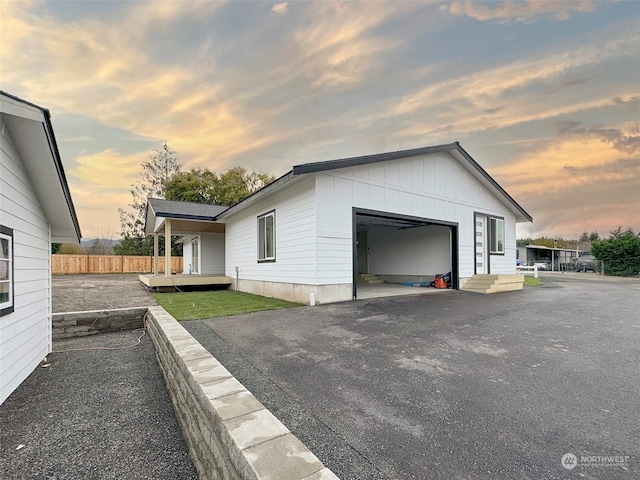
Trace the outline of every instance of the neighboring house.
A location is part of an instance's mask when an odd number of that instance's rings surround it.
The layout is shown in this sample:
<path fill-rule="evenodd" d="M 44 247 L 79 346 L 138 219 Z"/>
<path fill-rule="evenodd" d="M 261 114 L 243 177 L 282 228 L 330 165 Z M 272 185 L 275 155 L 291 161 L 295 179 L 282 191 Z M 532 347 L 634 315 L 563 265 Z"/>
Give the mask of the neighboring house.
<path fill-rule="evenodd" d="M 432 280 L 435 275 L 452 271 L 452 288 L 459 288 L 476 274 L 516 274 L 516 223 L 533 221 L 531 216 L 482 169 L 458 143 L 444 145 L 294 166 L 291 171 L 231 208 L 212 206 L 209 212 L 188 204 L 151 199 L 147 211 L 146 232 L 157 235 L 183 234 L 185 263 L 200 274 L 216 274 L 211 283 L 229 283 L 238 290 L 308 303 L 312 297 L 322 303 L 356 298 L 359 274 L 375 274 L 386 282 L 397 283 Z M 203 259 L 208 258 L 207 244 L 212 244 L 217 272 L 203 272 Z M 224 236 L 215 241 L 205 240 L 211 231 Z M 176 284 L 177 278 L 166 278 L 166 285 Z M 140 279 L 151 286 L 153 276 Z M 220 252 L 224 248 L 224 265 L 220 264 Z"/>
<path fill-rule="evenodd" d="M 526 245 L 528 246 L 518 247 L 518 252 L 519 258 L 524 260 L 527 265 L 544 264 L 544 269 L 555 271 L 562 271 L 574 269 L 575 258 L 583 253 L 578 250 L 566 248 L 551 247 L 536 245 Z"/>
<path fill-rule="evenodd" d="M 42 108 L 0 91 L 0 312 L 0 405 L 52 350 L 51 319 L 51 242 L 79 243 L 81 235 L 57 146 L 48 110 Z"/>

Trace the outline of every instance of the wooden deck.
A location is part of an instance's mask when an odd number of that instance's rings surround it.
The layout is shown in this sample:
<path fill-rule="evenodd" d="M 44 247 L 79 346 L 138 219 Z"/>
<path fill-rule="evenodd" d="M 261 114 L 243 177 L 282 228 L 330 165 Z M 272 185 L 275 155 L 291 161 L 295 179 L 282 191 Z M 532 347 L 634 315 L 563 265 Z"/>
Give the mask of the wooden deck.
<path fill-rule="evenodd" d="M 149 288 L 158 288 L 163 289 L 169 287 L 193 287 L 216 286 L 228 286 L 232 284 L 232 278 L 222 275 L 196 275 L 176 274 L 166 277 L 163 275 L 141 274 L 138 279 Z"/>

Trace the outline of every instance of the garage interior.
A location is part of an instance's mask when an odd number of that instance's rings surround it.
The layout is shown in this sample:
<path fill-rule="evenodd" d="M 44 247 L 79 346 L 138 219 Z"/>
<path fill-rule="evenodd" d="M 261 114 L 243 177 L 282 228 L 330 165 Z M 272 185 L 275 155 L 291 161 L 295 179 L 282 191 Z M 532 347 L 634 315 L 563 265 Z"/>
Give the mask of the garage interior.
<path fill-rule="evenodd" d="M 424 286 L 407 286 L 406 283 L 425 285 L 433 281 L 436 274 L 445 274 L 451 271 L 451 289 L 458 289 L 458 278 L 457 225 L 424 218 L 397 215 L 388 213 L 354 209 L 353 219 L 354 239 L 354 257 L 353 276 L 354 298 L 369 298 L 382 296 L 447 291 Z"/>

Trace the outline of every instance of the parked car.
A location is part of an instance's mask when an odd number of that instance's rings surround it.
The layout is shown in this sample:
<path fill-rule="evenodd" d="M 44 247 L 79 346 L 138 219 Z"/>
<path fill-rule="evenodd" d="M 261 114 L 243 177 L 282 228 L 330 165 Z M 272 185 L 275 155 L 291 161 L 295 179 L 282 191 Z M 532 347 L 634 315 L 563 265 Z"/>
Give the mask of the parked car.
<path fill-rule="evenodd" d="M 547 270 L 547 264 L 542 262 L 537 262 L 532 266 L 536 266 L 538 269 L 539 270 Z"/>
<path fill-rule="evenodd" d="M 580 271 L 584 272 L 589 271 L 595 272 L 596 263 L 596 259 L 591 255 L 582 255 L 576 259 L 575 267 L 576 271 Z"/>

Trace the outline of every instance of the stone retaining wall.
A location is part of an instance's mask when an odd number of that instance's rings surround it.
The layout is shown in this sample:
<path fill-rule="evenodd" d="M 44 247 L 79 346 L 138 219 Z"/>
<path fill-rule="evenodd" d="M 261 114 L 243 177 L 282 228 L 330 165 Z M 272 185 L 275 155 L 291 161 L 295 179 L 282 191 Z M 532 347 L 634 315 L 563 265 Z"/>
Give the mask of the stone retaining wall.
<path fill-rule="evenodd" d="M 136 308 L 129 308 L 75 312 L 57 313 L 52 315 L 52 334 L 53 340 L 64 338 L 89 335 L 106 332 L 124 330 L 132 330 L 144 327 L 144 317 L 147 313 L 147 307 L 140 307 Z"/>
<path fill-rule="evenodd" d="M 172 402 L 192 459 L 201 479 L 222 479 L 337 480 L 336 476 L 319 461 L 301 442 L 170 315 L 161 306 L 148 308 L 147 330 L 155 346 L 159 365 L 163 373 Z"/>

